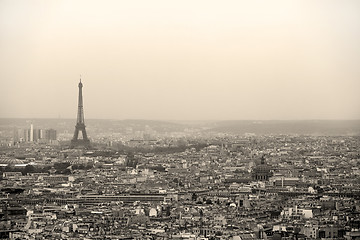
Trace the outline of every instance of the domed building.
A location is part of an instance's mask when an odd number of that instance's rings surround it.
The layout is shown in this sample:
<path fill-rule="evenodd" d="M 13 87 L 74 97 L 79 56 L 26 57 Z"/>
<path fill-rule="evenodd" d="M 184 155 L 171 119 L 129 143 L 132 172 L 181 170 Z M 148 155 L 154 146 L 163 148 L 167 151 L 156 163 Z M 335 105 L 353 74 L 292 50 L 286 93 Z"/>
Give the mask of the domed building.
<path fill-rule="evenodd" d="M 0 158 L 0 166 L 12 166 L 24 164 L 24 161 L 20 160 L 21 159 L 11 158 L 6 157 L 4 158 Z"/>
<path fill-rule="evenodd" d="M 271 167 L 271 166 L 267 164 L 264 156 L 262 156 L 260 164 L 254 167 L 252 174 L 252 179 L 255 181 L 268 181 L 270 176 L 272 176 Z"/>

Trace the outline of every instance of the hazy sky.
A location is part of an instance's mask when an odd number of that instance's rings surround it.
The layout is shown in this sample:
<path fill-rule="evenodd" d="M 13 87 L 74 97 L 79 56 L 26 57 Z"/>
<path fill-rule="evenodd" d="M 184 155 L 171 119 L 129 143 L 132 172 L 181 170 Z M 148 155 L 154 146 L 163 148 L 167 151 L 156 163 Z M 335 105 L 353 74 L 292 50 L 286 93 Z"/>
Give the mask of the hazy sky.
<path fill-rule="evenodd" d="M 0 0 L 0 117 L 51 118 L 76 118 L 79 74 L 82 74 L 85 118 L 188 120 L 254 119 L 360 119 L 360 0 L 337 0 L 287 0 L 209 1 L 186 0 L 172 1 L 167 0 L 81 1 L 36 1 Z"/>

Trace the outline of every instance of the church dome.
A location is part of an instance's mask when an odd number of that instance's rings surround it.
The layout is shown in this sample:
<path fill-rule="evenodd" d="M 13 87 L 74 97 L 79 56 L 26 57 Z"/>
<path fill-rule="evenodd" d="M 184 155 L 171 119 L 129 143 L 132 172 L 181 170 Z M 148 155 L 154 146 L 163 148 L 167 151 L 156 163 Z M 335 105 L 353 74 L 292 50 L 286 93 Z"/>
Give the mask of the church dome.
<path fill-rule="evenodd" d="M 259 165 L 255 166 L 253 170 L 253 179 L 256 180 L 268 180 L 271 175 L 271 166 L 266 163 L 265 158 L 264 156 L 263 156 Z"/>

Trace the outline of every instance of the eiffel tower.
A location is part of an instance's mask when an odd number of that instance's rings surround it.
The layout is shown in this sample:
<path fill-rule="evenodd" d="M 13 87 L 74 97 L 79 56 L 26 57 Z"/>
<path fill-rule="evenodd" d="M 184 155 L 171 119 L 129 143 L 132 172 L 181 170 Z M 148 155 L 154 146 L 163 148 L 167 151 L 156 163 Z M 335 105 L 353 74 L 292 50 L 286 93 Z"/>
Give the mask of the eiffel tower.
<path fill-rule="evenodd" d="M 90 140 L 88 139 L 85 127 L 84 116 L 83 106 L 82 89 L 83 85 L 81 81 L 81 77 L 80 76 L 80 81 L 78 85 L 79 89 L 78 104 L 77 123 L 75 127 L 75 130 L 73 138 L 71 141 L 70 148 L 90 148 Z M 82 133 L 82 139 L 79 139 L 79 131 L 83 132 Z"/>

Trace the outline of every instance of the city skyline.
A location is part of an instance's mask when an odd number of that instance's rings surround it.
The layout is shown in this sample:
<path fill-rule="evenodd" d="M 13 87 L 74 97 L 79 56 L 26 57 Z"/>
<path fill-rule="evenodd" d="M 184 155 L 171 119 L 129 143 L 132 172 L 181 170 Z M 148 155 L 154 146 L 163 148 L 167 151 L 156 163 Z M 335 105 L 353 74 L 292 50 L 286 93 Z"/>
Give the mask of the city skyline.
<path fill-rule="evenodd" d="M 97 1 L 45 1 L 1 1 L 0 6 L 0 110 L 0 118 L 76 118 L 77 104 L 77 84 L 81 73 L 84 86 L 85 119 L 144 119 L 167 120 L 261 120 L 360 119 L 360 86 L 358 64 L 360 57 L 360 15 L 360 3 L 356 1 L 250 1 L 230 1 L 225 4 L 218 1 L 184 1 L 176 3 L 164 1 L 103 2 Z"/>

